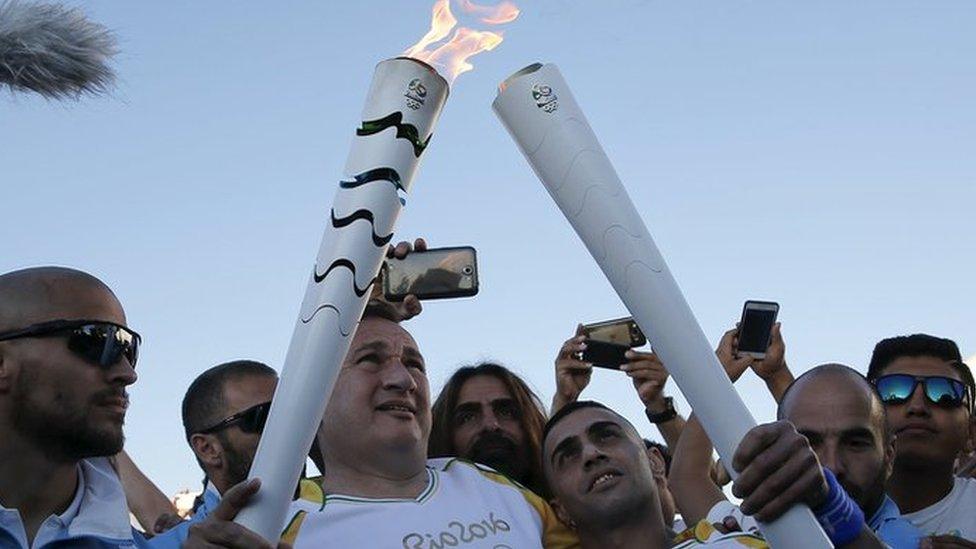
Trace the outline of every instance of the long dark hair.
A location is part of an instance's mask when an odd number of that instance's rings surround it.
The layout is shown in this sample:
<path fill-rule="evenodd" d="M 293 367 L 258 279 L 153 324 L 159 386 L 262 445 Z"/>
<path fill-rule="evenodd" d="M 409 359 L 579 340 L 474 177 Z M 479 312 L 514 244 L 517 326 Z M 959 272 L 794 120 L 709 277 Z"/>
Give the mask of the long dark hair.
<path fill-rule="evenodd" d="M 446 383 L 432 407 L 432 428 L 428 448 L 428 456 L 432 458 L 457 456 L 457 451 L 453 444 L 453 413 L 458 401 L 462 387 L 467 380 L 480 375 L 495 377 L 504 384 L 514 399 L 519 410 L 519 420 L 532 457 L 528 479 L 515 479 L 544 498 L 548 496 L 542 471 L 542 435 L 546 420 L 545 408 L 539 398 L 522 379 L 504 366 L 489 362 L 484 362 L 473 366 L 466 366 L 457 370 Z"/>

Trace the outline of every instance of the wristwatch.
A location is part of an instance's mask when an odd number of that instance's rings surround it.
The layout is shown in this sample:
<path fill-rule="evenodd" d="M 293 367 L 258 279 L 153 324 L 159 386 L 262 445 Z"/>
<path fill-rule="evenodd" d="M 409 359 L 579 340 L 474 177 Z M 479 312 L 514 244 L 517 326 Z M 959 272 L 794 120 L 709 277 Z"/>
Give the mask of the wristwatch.
<path fill-rule="evenodd" d="M 673 419 L 677 416 L 677 412 L 673 404 L 673 397 L 665 397 L 664 400 L 666 406 L 664 410 L 659 412 L 655 412 L 645 409 L 645 413 L 648 419 L 651 423 L 658 424 L 666 422 Z"/>

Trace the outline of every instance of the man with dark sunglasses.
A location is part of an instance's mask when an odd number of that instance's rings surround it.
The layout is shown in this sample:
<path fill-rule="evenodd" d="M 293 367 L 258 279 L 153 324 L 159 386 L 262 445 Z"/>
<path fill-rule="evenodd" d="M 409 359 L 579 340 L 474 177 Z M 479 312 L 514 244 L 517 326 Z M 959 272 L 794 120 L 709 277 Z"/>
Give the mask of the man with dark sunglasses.
<path fill-rule="evenodd" d="M 136 381 L 135 368 L 140 337 L 126 326 L 125 313 L 117 298 L 103 282 L 86 273 L 56 266 L 22 270 L 0 275 L 0 492 L 0 547 L 42 547 L 53 545 L 96 547 L 135 547 L 145 541 L 131 529 L 123 487 L 107 458 L 123 449 L 123 425 L 128 403 L 127 387 Z"/>
<path fill-rule="evenodd" d="M 277 383 L 277 373 L 270 367 L 257 361 L 238 360 L 213 367 L 200 374 L 191 384 L 184 397 L 182 405 L 182 419 L 187 440 L 205 476 L 202 501 L 190 519 L 151 539 L 149 545 L 155 548 L 178 548 L 187 538 L 191 525 L 200 522 L 216 508 L 222 496 L 234 485 L 245 480 L 252 464 Z"/>
<path fill-rule="evenodd" d="M 951 340 L 922 334 L 883 339 L 875 347 L 867 375 L 884 402 L 890 426 L 896 437 L 893 473 L 888 482 L 888 492 L 902 510 L 906 518 L 931 537 L 923 542 L 932 547 L 976 547 L 976 479 L 955 478 L 954 467 L 958 455 L 971 451 L 976 430 L 973 412 L 974 383 L 972 372 L 962 361 L 958 346 Z"/>

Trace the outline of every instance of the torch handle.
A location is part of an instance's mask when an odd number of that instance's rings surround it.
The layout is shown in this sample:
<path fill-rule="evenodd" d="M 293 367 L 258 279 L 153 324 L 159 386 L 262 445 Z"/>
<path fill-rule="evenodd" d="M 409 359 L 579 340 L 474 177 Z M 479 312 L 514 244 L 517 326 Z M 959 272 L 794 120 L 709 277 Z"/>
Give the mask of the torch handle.
<path fill-rule="evenodd" d="M 339 182 L 330 215 L 306 290 L 268 418 L 249 475 L 262 481 L 260 490 L 234 520 L 273 542 L 279 540 L 302 468 L 316 434 L 390 241 L 401 209 L 448 94 L 448 83 L 427 65 L 409 58 L 397 58 L 378 63 L 367 97 L 361 125 L 357 128 L 346 164 L 346 178 Z"/>
<path fill-rule="evenodd" d="M 687 398 L 725 463 L 730 463 L 740 440 L 756 423 L 734 389 L 610 161 L 556 66 L 532 65 L 510 77 L 501 87 L 493 108 L 536 173 L 621 298 Z M 809 509 L 799 506 L 780 519 L 760 527 L 773 546 L 808 549 L 832 546 Z"/>

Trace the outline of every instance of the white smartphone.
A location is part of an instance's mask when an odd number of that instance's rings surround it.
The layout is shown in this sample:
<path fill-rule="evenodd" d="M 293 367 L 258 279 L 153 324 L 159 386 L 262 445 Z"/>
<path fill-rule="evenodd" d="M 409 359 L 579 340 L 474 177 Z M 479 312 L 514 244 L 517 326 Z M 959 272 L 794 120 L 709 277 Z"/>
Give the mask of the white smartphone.
<path fill-rule="evenodd" d="M 771 339 L 771 330 L 776 321 L 780 304 L 773 302 L 749 300 L 745 302 L 739 326 L 737 352 L 738 356 L 747 356 L 758 359 L 764 359 Z"/>

